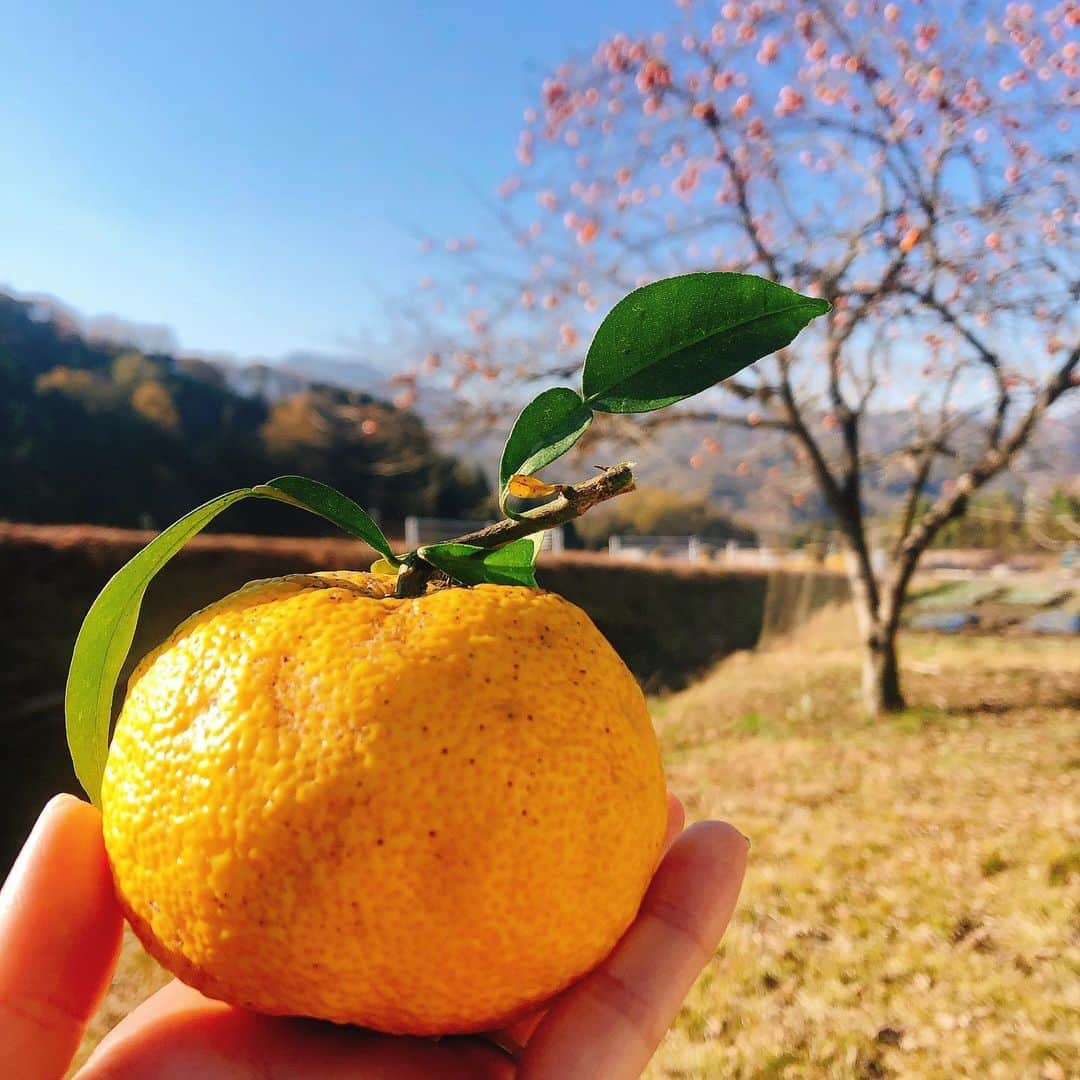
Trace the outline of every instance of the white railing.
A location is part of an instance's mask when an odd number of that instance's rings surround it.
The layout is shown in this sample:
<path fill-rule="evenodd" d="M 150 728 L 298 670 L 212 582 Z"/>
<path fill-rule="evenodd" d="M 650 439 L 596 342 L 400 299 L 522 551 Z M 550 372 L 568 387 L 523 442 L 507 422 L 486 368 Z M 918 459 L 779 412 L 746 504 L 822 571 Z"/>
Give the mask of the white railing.
<path fill-rule="evenodd" d="M 698 561 L 703 555 L 702 539 L 697 536 L 661 536 L 611 535 L 608 544 L 608 553 L 613 558 L 640 560 L 653 557 Z"/>
<path fill-rule="evenodd" d="M 807 560 L 805 554 L 781 551 L 764 546 L 745 546 L 734 540 L 718 545 L 698 535 L 676 536 L 642 536 L 625 534 L 610 536 L 608 543 L 608 555 L 613 558 L 638 561 L 650 558 L 660 558 L 694 562 L 708 559 L 736 569 L 773 569 L 792 563 L 801 564 Z"/>

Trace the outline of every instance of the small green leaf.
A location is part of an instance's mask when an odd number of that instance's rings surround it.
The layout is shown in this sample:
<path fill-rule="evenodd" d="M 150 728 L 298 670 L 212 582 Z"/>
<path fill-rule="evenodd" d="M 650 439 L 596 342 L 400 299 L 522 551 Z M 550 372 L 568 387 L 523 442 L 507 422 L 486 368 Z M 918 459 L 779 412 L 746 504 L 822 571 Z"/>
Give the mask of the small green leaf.
<path fill-rule="evenodd" d="M 537 588 L 533 567 L 543 537 L 541 533 L 514 541 L 492 551 L 475 545 L 450 542 L 426 546 L 418 549 L 419 556 L 455 580 L 467 585 L 483 584 L 516 585 Z"/>
<path fill-rule="evenodd" d="M 691 274 L 662 280 L 635 290 L 616 305 L 601 324 L 587 354 L 583 375 L 584 404 L 598 411 L 620 413 L 645 412 L 665 407 L 702 391 L 791 342 L 809 322 L 831 309 L 826 300 L 803 296 L 783 286 L 752 275 L 716 272 Z"/>
<path fill-rule="evenodd" d="M 75 644 L 65 691 L 66 735 L 76 775 L 94 804 L 100 805 L 100 788 L 108 751 L 113 697 L 119 675 L 129 652 L 146 589 L 159 570 L 193 537 L 229 506 L 248 497 L 273 499 L 314 512 L 370 544 L 389 561 L 399 562 L 377 525 L 360 507 L 333 489 L 305 478 L 288 476 L 251 488 L 238 489 L 205 503 L 167 528 L 131 559 L 110 579 L 87 612 Z"/>
<path fill-rule="evenodd" d="M 254 495 L 285 501 L 320 515 L 348 533 L 362 540 L 377 551 L 394 566 L 399 565 L 399 560 L 379 526 L 370 515 L 351 499 L 325 484 L 300 476 L 289 475 L 276 478 L 263 485 L 258 485 L 253 489 Z"/>
<path fill-rule="evenodd" d="M 585 432 L 592 420 L 592 413 L 576 391 L 562 386 L 544 391 L 528 404 L 517 418 L 505 445 L 500 466 L 500 490 L 505 491 L 509 479 L 516 474 L 530 475 L 537 472 L 567 452 Z"/>

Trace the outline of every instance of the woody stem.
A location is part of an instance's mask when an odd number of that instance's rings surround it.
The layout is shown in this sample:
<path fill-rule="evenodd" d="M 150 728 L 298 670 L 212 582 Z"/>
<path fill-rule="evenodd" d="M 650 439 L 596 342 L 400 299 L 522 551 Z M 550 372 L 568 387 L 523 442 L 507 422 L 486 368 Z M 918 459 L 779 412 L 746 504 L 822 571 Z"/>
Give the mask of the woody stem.
<path fill-rule="evenodd" d="M 491 549 L 568 522 L 583 515 L 595 505 L 634 489 L 633 463 L 623 462 L 604 470 L 597 476 L 578 484 L 562 486 L 557 496 L 546 504 L 513 517 L 507 517 L 476 531 L 454 538 L 453 542 Z M 408 558 L 405 568 L 398 574 L 396 594 L 399 598 L 421 596 L 428 582 L 438 570 L 415 554 Z"/>

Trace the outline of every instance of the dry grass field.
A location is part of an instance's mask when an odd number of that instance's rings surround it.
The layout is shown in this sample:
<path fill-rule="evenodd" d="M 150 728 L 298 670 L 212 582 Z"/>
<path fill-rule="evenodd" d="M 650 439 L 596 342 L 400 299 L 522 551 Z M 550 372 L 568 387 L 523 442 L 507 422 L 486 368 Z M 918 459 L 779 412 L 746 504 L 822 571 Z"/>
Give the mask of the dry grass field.
<path fill-rule="evenodd" d="M 1057 1080 L 1080 1076 L 1080 656 L 1075 641 L 1024 638 L 908 636 L 902 646 L 911 710 L 885 722 L 870 724 L 860 712 L 849 614 L 835 609 L 817 615 L 796 639 L 728 658 L 693 688 L 654 705 L 671 785 L 685 800 L 690 817 L 726 816 L 752 837 L 751 864 L 741 905 L 723 947 L 693 992 L 647 1074 L 658 1078 L 834 1078 L 1027 1077 Z M 113 989 L 86 1043 L 88 1047 L 163 979 L 151 962 L 129 940 Z"/>
<path fill-rule="evenodd" d="M 1061 1079 L 1080 1076 L 1080 653 L 1074 640 L 908 635 L 902 646 L 911 710 L 885 723 L 869 724 L 859 711 L 848 613 L 822 613 L 792 642 L 729 658 L 697 686 L 656 707 L 671 786 L 685 798 L 691 817 L 727 816 L 754 840 L 741 907 L 723 948 L 691 996 L 649 1072 L 656 1078 L 988 1077 Z"/>

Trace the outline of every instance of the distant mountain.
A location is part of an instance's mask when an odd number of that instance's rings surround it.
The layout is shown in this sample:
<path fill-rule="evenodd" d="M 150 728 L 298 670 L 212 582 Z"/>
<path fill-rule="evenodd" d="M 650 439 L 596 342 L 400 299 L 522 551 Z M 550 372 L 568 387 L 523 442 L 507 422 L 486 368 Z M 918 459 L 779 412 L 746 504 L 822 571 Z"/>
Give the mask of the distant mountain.
<path fill-rule="evenodd" d="M 804 467 L 793 460 L 791 442 L 782 433 L 706 423 L 675 423 L 657 433 L 656 449 L 639 453 L 638 473 L 646 483 L 687 493 L 703 493 L 717 509 L 752 527 L 765 536 L 786 534 L 799 526 L 828 516 L 828 507 Z M 1080 475 L 1080 434 L 1077 409 L 1066 404 L 1059 415 L 1049 414 L 1037 431 L 1032 443 L 1019 454 L 1012 467 L 990 485 L 990 491 L 1041 492 L 1074 483 Z M 864 475 L 864 499 L 869 516 L 889 516 L 907 490 L 907 474 L 893 461 L 889 468 L 868 468 Z M 869 415 L 864 426 L 864 450 L 869 456 L 882 459 L 911 438 L 911 417 L 900 410 Z M 985 437 L 979 425 L 957 433 L 953 442 L 962 449 L 973 449 Z M 941 492 L 942 483 L 954 474 L 951 464 L 933 474 L 925 492 L 931 498 Z M 823 445 L 830 460 L 839 460 L 842 450 L 838 438 Z M 802 496 L 793 502 L 792 493 Z"/>
<path fill-rule="evenodd" d="M 828 508 L 805 468 L 794 461 L 792 443 L 780 432 L 703 422 L 673 422 L 655 432 L 651 440 L 638 445 L 597 436 L 611 423 L 602 415 L 570 458 L 555 463 L 544 475 L 561 482 L 587 473 L 589 466 L 630 457 L 637 462 L 636 472 L 642 485 L 705 499 L 716 511 L 768 538 L 782 537 L 829 516 Z M 1057 486 L 1075 486 L 1080 476 L 1080 409 L 1067 405 L 1044 420 L 1031 444 L 1019 455 L 1012 468 L 990 485 L 992 491 L 1045 492 Z M 467 461 L 488 463 L 498 460 L 511 416 L 493 425 L 480 414 L 474 423 L 459 419 L 452 424 L 436 419 L 429 421 L 450 450 Z M 883 455 L 908 440 L 911 416 L 899 411 L 884 411 L 867 417 L 864 434 L 865 448 L 871 455 Z M 890 515 L 906 490 L 906 475 L 894 465 L 891 470 L 868 469 L 863 487 L 869 515 Z M 927 485 L 927 495 L 936 495 L 950 472 L 942 470 Z M 825 447 L 829 457 L 840 457 L 839 438 Z M 982 439 L 981 430 L 973 427 L 966 440 Z M 623 428 L 633 418 L 619 418 Z M 736 407 L 724 401 L 726 412 Z"/>
<path fill-rule="evenodd" d="M 275 363 L 216 359 L 217 366 L 224 372 L 229 385 L 241 395 L 261 397 L 273 401 L 316 385 L 326 385 L 388 398 L 391 394 L 387 375 L 376 366 L 346 354 L 337 354 L 314 351 L 299 351 L 286 354 Z"/>
<path fill-rule="evenodd" d="M 160 527 L 217 493 L 290 472 L 305 472 L 344 490 L 396 527 L 406 513 L 462 517 L 488 496 L 489 487 L 482 473 L 439 451 L 419 414 L 396 408 L 376 394 L 325 384 L 327 358 L 319 356 L 311 371 L 267 370 L 242 376 L 204 358 L 145 351 L 117 339 L 122 321 L 110 323 L 108 334 L 91 337 L 86 322 L 52 298 L 23 298 L 0 293 L 0 517 L 35 522 L 69 522 Z M 276 515 L 255 504 L 244 503 L 229 511 L 228 528 L 304 532 L 323 529 L 317 518 L 299 514 Z M 373 375 L 355 363 L 342 373 L 358 379 Z M 166 344 L 166 338 L 145 333 L 142 343 Z"/>

